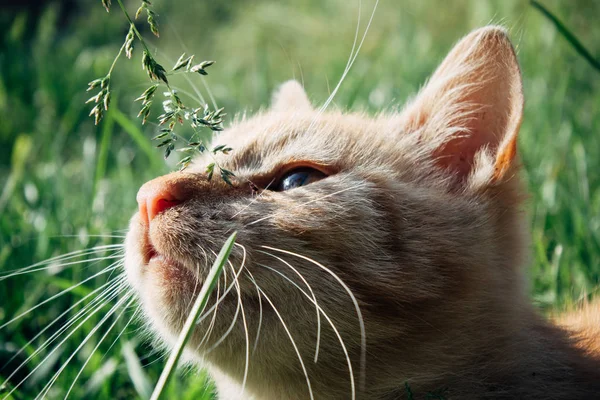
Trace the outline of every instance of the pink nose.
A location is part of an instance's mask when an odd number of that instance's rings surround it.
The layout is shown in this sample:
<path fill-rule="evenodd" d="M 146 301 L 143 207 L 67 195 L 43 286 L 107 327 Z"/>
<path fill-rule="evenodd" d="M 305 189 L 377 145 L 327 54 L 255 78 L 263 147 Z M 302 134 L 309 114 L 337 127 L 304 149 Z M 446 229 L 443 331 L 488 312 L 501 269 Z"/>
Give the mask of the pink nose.
<path fill-rule="evenodd" d="M 181 203 L 185 200 L 180 179 L 179 179 L 172 174 L 154 179 L 144 184 L 137 193 L 137 200 L 141 219 L 143 223 L 147 225 L 160 213 Z"/>

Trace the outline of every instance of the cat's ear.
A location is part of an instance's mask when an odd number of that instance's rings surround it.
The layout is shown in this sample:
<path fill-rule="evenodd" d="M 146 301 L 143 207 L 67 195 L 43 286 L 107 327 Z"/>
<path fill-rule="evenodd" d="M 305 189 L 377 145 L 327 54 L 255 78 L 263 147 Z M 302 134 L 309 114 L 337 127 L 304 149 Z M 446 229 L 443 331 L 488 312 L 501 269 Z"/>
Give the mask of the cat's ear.
<path fill-rule="evenodd" d="M 434 158 L 437 165 L 450 171 L 461 182 L 466 183 L 468 179 L 485 179 L 489 184 L 501 181 L 514 163 L 518 130 L 521 123 L 523 108 L 522 84 L 520 71 L 514 50 L 503 28 L 492 26 L 476 30 L 461 40 L 448 55 L 419 94 L 402 112 L 403 130 L 419 135 L 418 140 Z"/>
<path fill-rule="evenodd" d="M 291 80 L 284 83 L 273 93 L 271 109 L 275 111 L 308 111 L 312 109 L 312 106 L 303 88 L 299 82 L 295 80 Z"/>

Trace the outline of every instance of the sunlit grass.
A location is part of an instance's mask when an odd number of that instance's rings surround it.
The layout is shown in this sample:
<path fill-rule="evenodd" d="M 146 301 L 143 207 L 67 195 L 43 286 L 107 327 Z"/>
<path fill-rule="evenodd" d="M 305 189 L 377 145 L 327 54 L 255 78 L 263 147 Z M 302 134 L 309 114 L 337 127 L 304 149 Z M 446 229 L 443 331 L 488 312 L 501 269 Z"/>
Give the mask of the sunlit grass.
<path fill-rule="evenodd" d="M 52 5 L 39 13 L 1 13 L 2 48 L 0 55 L 0 274 L 69 252 L 121 242 L 131 214 L 135 209 L 135 195 L 142 182 L 175 168 L 175 159 L 167 166 L 149 139 L 156 134 L 156 126 L 142 127 L 135 117 L 139 109 L 131 101 L 144 90 L 147 80 L 138 62 L 123 62 L 115 80 L 112 108 L 98 128 L 88 116 L 86 82 L 105 73 L 121 43 L 122 18 L 107 15 L 98 2 L 82 1 L 71 11 Z M 600 75 L 583 60 L 543 17 L 525 1 L 456 1 L 446 7 L 433 0 L 418 2 L 381 2 L 361 53 L 335 99 L 336 106 L 371 112 L 400 105 L 420 86 L 456 40 L 473 28 L 492 22 L 506 23 L 517 47 L 524 77 L 526 108 L 519 144 L 530 194 L 528 205 L 532 229 L 531 287 L 535 302 L 546 308 L 559 308 L 597 290 L 600 274 Z M 217 102 L 231 112 L 265 107 L 275 86 L 291 77 L 303 81 L 315 105 L 324 102 L 344 70 L 356 28 L 358 3 L 339 0 L 320 1 L 190 2 L 156 2 L 161 32 L 159 55 L 172 64 L 183 50 L 218 62 L 208 82 Z M 88 362 L 69 397 L 74 398 L 147 398 L 165 363 L 164 353 L 156 353 L 136 323 L 122 330 L 135 311 L 133 306 L 115 326 L 113 334 L 100 344 L 101 332 L 90 340 L 66 367 L 48 397 L 62 399 L 89 356 Z M 16 276 L 0 283 L 0 324 L 110 265 L 106 263 L 83 263 L 62 269 L 57 264 L 47 270 Z M 7 360 L 65 310 L 108 281 L 100 276 L 0 330 L 0 360 Z M 543 1 L 571 28 L 592 54 L 600 55 L 600 30 L 594 17 L 600 13 L 598 2 Z M 101 315 L 92 317 L 12 395 L 17 399 L 33 399 L 101 319 Z M 185 370 L 166 388 L 165 398 L 210 399 L 212 389 L 207 387 L 205 375 Z M 0 382 L 39 347 L 37 340 L 0 373 Z M 29 373 L 49 352 L 43 352 L 11 380 L 12 386 Z M 361 30 L 365 26 L 374 1 L 363 0 Z M 193 94 L 187 80 L 173 80 L 173 85 Z M 83 308 L 80 304 L 62 318 L 63 322 Z M 57 326 L 40 335 L 44 340 L 57 331 Z M 107 250 L 98 250 L 93 257 L 108 256 Z M 206 92 L 200 80 L 197 89 Z"/>

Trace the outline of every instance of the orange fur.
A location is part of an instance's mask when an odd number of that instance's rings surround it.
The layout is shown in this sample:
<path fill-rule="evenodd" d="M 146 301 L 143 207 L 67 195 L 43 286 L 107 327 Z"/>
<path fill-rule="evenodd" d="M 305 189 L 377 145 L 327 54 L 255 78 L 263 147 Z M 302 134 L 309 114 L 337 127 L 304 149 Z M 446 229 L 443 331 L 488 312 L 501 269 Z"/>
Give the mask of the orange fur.
<path fill-rule="evenodd" d="M 209 181 L 203 171 L 211 157 L 201 157 L 184 173 L 173 173 L 147 184 L 155 188 L 167 185 L 182 187 L 179 204 L 161 212 L 149 224 L 135 214 L 126 243 L 126 267 L 130 282 L 137 291 L 149 325 L 167 345 L 174 342 L 215 253 L 231 231 L 238 230 L 238 244 L 231 256 L 231 267 L 218 286 L 220 295 L 236 276 L 238 285 L 198 324 L 186 349 L 189 361 L 207 366 L 215 379 L 221 398 L 290 399 L 351 399 L 408 399 L 407 384 L 416 399 L 438 394 L 447 399 L 580 399 L 597 397 L 600 392 L 597 309 L 590 306 L 577 316 L 585 322 L 575 334 L 547 322 L 536 313 L 528 297 L 523 267 L 528 264 L 528 230 L 521 203 L 525 195 L 520 183 L 516 144 L 523 108 L 522 84 L 516 56 L 504 29 L 488 26 L 470 34 L 457 45 L 420 92 L 401 112 L 376 116 L 314 110 L 298 82 L 288 82 L 275 94 L 272 109 L 237 121 L 217 138 L 234 149 L 230 155 L 216 155 L 219 164 L 237 174 L 231 187 L 215 178 Z M 274 190 L 273 182 L 294 165 L 311 165 L 330 176 L 285 192 Z M 149 264 L 145 250 L 150 246 L 165 259 Z"/>
<path fill-rule="evenodd" d="M 559 315 L 554 319 L 556 323 L 571 332 L 572 336 L 577 339 L 577 346 L 592 357 L 600 358 L 600 299 L 590 302 L 585 302 L 580 305 L 578 309 L 565 313 Z"/>

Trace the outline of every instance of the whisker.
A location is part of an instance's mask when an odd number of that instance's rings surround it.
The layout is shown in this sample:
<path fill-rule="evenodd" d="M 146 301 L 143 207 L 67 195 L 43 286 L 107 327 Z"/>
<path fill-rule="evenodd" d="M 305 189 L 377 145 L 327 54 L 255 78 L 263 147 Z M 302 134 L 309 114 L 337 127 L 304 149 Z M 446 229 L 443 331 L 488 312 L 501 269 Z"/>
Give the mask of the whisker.
<path fill-rule="evenodd" d="M 198 262 L 196 272 L 194 288 L 192 291 L 192 293 L 196 293 L 196 291 L 200 282 L 200 277 L 199 279 L 200 271 L 200 265 Z M 191 309 L 192 305 L 194 301 L 194 296 L 191 296 L 187 306 L 188 309 Z M 212 294 L 213 293 L 209 293 L 209 299 Z"/>
<path fill-rule="evenodd" d="M 67 293 L 74 289 L 95 278 L 101 275 L 120 267 L 122 263 L 116 262 L 107 267 L 101 271 L 89 277 L 78 283 L 73 285 L 68 288 L 63 290 L 56 294 L 32 307 L 13 318 L 4 324 L 0 325 L 0 330 L 1 330 L 10 324 L 16 321 L 45 304 L 46 304 Z"/>
<path fill-rule="evenodd" d="M 272 254 L 268 252 L 258 250 L 258 252 L 268 255 L 278 260 L 283 263 L 295 272 L 300 278 L 304 283 L 310 292 L 314 301 L 313 301 L 316 307 L 317 321 L 317 339 L 315 349 L 314 363 L 318 362 L 318 357 L 320 345 L 321 331 L 321 323 L 320 316 L 319 307 L 317 307 L 317 300 L 312 288 L 300 272 L 289 263 L 281 258 Z"/>
<path fill-rule="evenodd" d="M 221 297 L 219 297 L 213 306 L 204 311 L 200 318 L 198 319 L 197 324 L 198 324 L 208 317 L 210 314 L 217 306 L 226 296 L 231 290 L 234 286 L 235 282 L 241 273 L 244 269 L 247 256 L 246 249 L 242 246 L 237 243 L 233 243 L 237 246 L 242 247 L 243 252 L 243 256 L 241 265 L 238 271 L 234 276 L 234 282 L 228 286 Z M 216 253 L 212 253 L 216 256 Z"/>
<path fill-rule="evenodd" d="M 124 268 L 125 262 L 125 255 L 123 251 L 123 254 L 121 256 L 121 261 L 122 261 L 120 265 L 121 268 Z M 113 275 L 114 272 L 118 270 L 119 269 L 112 269 L 107 277 L 107 279 L 111 279 Z"/>
<path fill-rule="evenodd" d="M 289 251 L 267 246 L 260 246 L 264 248 L 293 256 L 307 261 L 317 266 L 325 271 L 333 277 L 344 289 L 348 294 L 355 308 L 360 327 L 361 337 L 361 345 L 360 380 L 360 389 L 364 391 L 366 367 L 366 335 L 364 321 L 358 302 L 351 290 L 338 275 L 320 263 L 308 257 Z"/>
<path fill-rule="evenodd" d="M 90 354 L 85 361 L 75 377 L 64 398 L 66 400 L 69 396 L 75 385 L 75 384 L 92 357 L 109 334 L 127 309 L 128 306 L 132 304 L 136 300 L 131 293 L 129 296 L 129 302 L 120 312 L 93 349 Z M 131 318 L 117 338 L 118 339 L 121 335 L 131 320 Z M 97 327 L 101 326 L 104 321 L 100 321 Z M 74 351 L 73 356 L 77 353 L 78 349 Z M 82 345 L 86 343 L 84 342 Z M 47 389 L 50 390 L 50 388 Z"/>
<path fill-rule="evenodd" d="M 80 344 L 71 354 L 38 395 L 35 399 L 42 399 L 48 392 L 69 363 L 81 349 L 110 317 L 127 301 L 132 301 L 132 295 L 130 291 L 114 305 L 104 316 L 99 323 L 97 323 Z M 119 319 L 117 318 L 109 330 L 109 332 Z M 97 347 L 92 351 L 91 358 Z M 100 344 L 105 337 L 105 335 L 99 342 Z M 68 392 L 66 397 L 68 396 Z"/>
<path fill-rule="evenodd" d="M 338 89 L 343 81 L 347 72 L 350 68 L 352 63 L 352 59 L 354 55 L 356 47 L 358 43 L 358 38 L 360 30 L 362 11 L 362 0 L 358 0 L 357 24 L 356 25 L 352 47 L 345 67 L 341 77 L 337 84 L 335 89 Z M 330 94 L 325 103 L 326 104 L 331 99 L 335 96 L 336 92 L 332 93 L 329 89 Z M 323 109 L 323 106 L 320 108 Z"/>
<path fill-rule="evenodd" d="M 261 288 L 257 286 L 258 290 L 261 292 L 265 299 L 269 303 L 276 314 L 288 336 L 294 349 L 296 353 L 305 377 L 309 393 L 310 400 L 314 400 L 314 397 L 308 373 L 301 355 L 293 337 L 281 315 L 271 300 Z"/>
<path fill-rule="evenodd" d="M 119 252 L 108 256 L 98 257 L 90 259 L 86 259 L 68 262 L 69 263 L 54 263 L 43 267 L 35 268 L 23 269 L 15 270 L 15 272 L 8 274 L 4 276 L 0 276 L 0 281 L 6 280 L 13 277 L 46 270 L 52 269 L 56 269 L 61 268 L 60 272 L 68 267 L 85 263 L 94 263 L 106 260 L 117 259 L 123 258 L 123 253 Z M 85 255 L 92 254 L 90 253 Z"/>
<path fill-rule="evenodd" d="M 138 304 L 132 315 L 119 333 L 108 348 L 106 352 L 102 357 L 100 361 L 104 360 L 105 357 L 110 351 L 121 337 L 133 321 L 135 318 L 139 317 L 139 315 L 141 311 L 141 308 Z M 132 301 L 125 306 L 124 311 L 127 311 L 127 308 L 134 304 L 135 304 L 135 297 L 132 297 Z"/>
<path fill-rule="evenodd" d="M 154 350 L 147 354 L 147 355 L 140 358 L 140 361 L 149 359 L 157 354 L 159 355 L 153 360 L 144 364 L 144 368 L 148 368 L 150 366 L 159 362 L 162 362 L 167 360 L 169 354 L 165 352 L 161 352 L 158 350 Z"/>
<path fill-rule="evenodd" d="M 23 362 L 17 369 L 18 370 L 43 350 L 48 347 L 64 333 L 68 331 L 76 322 L 89 313 L 91 309 L 100 303 L 100 309 L 111 301 L 125 288 L 126 284 L 122 278 L 121 281 L 115 279 L 111 286 L 105 290 L 89 303 L 85 305 L 83 309 L 79 311 L 54 333 L 40 345 L 36 351 Z M 77 328 L 69 333 L 69 336 L 75 332 Z M 92 312 L 93 315 L 97 310 Z"/>
<path fill-rule="evenodd" d="M 290 209 L 301 207 L 324 199 L 344 192 L 349 190 L 353 190 L 362 186 L 366 186 L 366 183 L 359 183 L 359 184 L 349 187 L 340 190 L 332 193 L 327 194 L 315 199 L 310 200 L 304 203 L 298 204 L 284 210 L 280 210 L 273 212 L 273 213 L 249 223 L 245 225 L 249 226 L 270 218 L 272 218 L 280 213 L 288 213 Z"/>
<path fill-rule="evenodd" d="M 212 314 L 213 316 L 205 333 L 198 346 L 200 346 L 204 343 L 209 339 L 215 325 L 216 317 L 218 314 L 218 301 L 215 305 L 214 310 Z M 221 284 L 221 280 L 220 278 L 217 280 L 216 297 L 218 300 L 220 296 Z M 225 282 L 224 281 L 225 288 L 227 284 L 225 270 L 222 276 Z"/>
<path fill-rule="evenodd" d="M 357 48 L 355 54 L 351 53 L 350 60 L 345 69 L 338 83 L 329 97 L 321 107 L 313 120 L 314 122 L 322 114 L 329 105 L 337 93 L 342 84 L 358 56 L 363 45 L 375 15 L 376 10 L 378 9 L 379 0 L 376 0 L 375 4 L 372 11 L 370 18 L 366 27 L 360 43 Z M 361 3 L 359 0 L 359 20 L 360 18 L 360 11 Z M 312 122 L 309 128 L 310 130 L 313 126 Z M 356 40 L 353 45 L 353 50 L 356 43 Z M 356 33 L 358 33 L 358 24 Z"/>
<path fill-rule="evenodd" d="M 230 219 L 234 218 L 241 213 L 246 210 L 251 206 L 258 200 L 260 199 L 262 195 L 266 192 L 273 183 L 275 179 L 272 179 L 266 187 L 247 205 L 233 215 Z"/>
<path fill-rule="evenodd" d="M 63 267 L 69 267 L 80 264 L 85 263 L 97 263 L 101 261 L 116 259 L 123 259 L 123 254 L 117 254 L 119 255 L 114 255 L 85 260 L 80 260 L 62 264 L 55 265 L 51 265 L 26 271 L 18 272 L 8 275 L 9 276 L 0 277 L 0 282 L 13 277 L 51 269 L 62 268 L 61 272 L 66 268 Z"/>
<path fill-rule="evenodd" d="M 205 247 L 199 246 L 200 249 L 203 254 L 204 260 L 207 265 L 209 262 L 208 254 L 207 253 L 205 249 L 203 248 Z"/>
<path fill-rule="evenodd" d="M 203 337 L 196 348 L 200 348 L 203 344 L 207 342 L 211 335 L 214 329 L 215 324 L 218 313 L 218 308 L 221 302 L 220 292 L 221 280 L 222 278 L 224 282 L 224 287 L 227 288 L 227 269 L 223 269 L 223 273 L 222 274 L 217 281 L 217 290 L 216 299 L 214 306 L 210 308 L 206 311 L 202 310 L 207 316 L 212 312 L 212 317 L 209 324 Z M 198 323 L 204 319 L 201 317 L 198 322 Z M 216 258 L 216 254 L 214 251 L 213 254 Z"/>
<path fill-rule="evenodd" d="M 315 302 L 315 305 L 319 311 L 326 319 L 329 323 L 339 341 L 346 358 L 350 380 L 351 386 L 352 400 L 356 399 L 356 393 L 355 386 L 353 369 L 351 361 L 346 347 L 342 337 L 337 328 L 331 319 L 325 311 Z M 305 295 L 309 300 L 314 302 L 313 298 L 297 284 L 283 273 L 271 267 L 264 265 L 260 264 L 260 266 L 268 269 L 278 274 L 287 280 Z"/>
<path fill-rule="evenodd" d="M 260 335 L 262 323 L 263 315 L 262 296 L 259 290 L 259 288 L 256 282 L 252 273 L 248 270 L 246 270 L 246 271 L 255 287 L 256 287 L 258 296 L 259 304 L 259 318 L 256 336 L 253 347 L 253 354 L 257 347 Z"/>
<path fill-rule="evenodd" d="M 77 238 L 81 237 L 90 238 L 115 238 L 122 239 L 126 238 L 126 235 L 103 234 L 88 234 L 83 233 L 83 234 L 60 235 L 54 235 L 49 237 L 52 238 Z"/>
<path fill-rule="evenodd" d="M 48 324 L 30 340 L 23 346 L 4 364 L 0 370 L 1 371 L 17 357 L 29 346 L 38 338 L 62 318 L 75 308 L 97 292 L 103 290 L 107 286 L 112 285 L 116 285 L 116 278 L 109 281 L 97 288 L 75 303 L 73 305 L 63 312 L 51 322 Z"/>
<path fill-rule="evenodd" d="M 197 324 L 201 323 L 204 320 L 211 315 L 212 312 L 217 308 L 220 303 L 233 288 L 235 283 L 231 283 L 226 289 L 221 297 L 219 297 L 213 306 L 204 311 L 200 318 L 198 319 Z"/>
<path fill-rule="evenodd" d="M 88 249 L 75 251 L 73 252 L 53 257 L 26 267 L 10 270 L 3 271 L 0 275 L 0 281 L 7 279 L 13 276 L 20 275 L 31 272 L 40 271 L 50 267 L 41 268 L 37 268 L 44 265 L 52 264 L 52 267 L 56 262 L 81 257 L 103 250 L 107 250 L 117 248 L 123 248 L 123 245 L 107 245 Z M 88 260 L 82 260 L 77 262 L 78 263 L 88 262 Z M 96 261 L 94 260 L 89 260 L 90 261 Z"/>
<path fill-rule="evenodd" d="M 241 293 L 241 289 L 239 283 L 236 279 L 236 288 L 238 295 L 238 300 L 239 304 L 242 314 L 242 319 L 244 330 L 246 347 L 245 354 L 245 362 L 244 373 L 239 397 L 240 399 L 245 390 L 249 367 L 250 346 L 249 341 L 249 332 L 245 312 L 243 305 Z M 235 270 L 232 264 L 230 267 L 233 273 L 235 273 Z"/>
<path fill-rule="evenodd" d="M 98 306 L 94 309 L 72 330 L 64 337 L 62 341 L 55 346 L 34 369 L 28 373 L 19 383 L 12 388 L 5 398 L 7 398 L 25 382 L 30 377 L 47 361 L 54 352 L 59 348 L 86 322 L 99 311 L 107 305 L 113 299 L 118 296 L 123 289 L 123 287 L 113 293 Z M 57 337 L 67 330 L 62 329 L 58 331 L 32 354 L 11 373 L 5 380 L 8 381 L 25 365 L 42 350 L 46 348 L 49 344 L 53 342 L 56 337 Z M 125 287 L 125 284 L 121 285 Z"/>
<path fill-rule="evenodd" d="M 228 259 L 228 263 L 232 269 L 233 273 L 233 282 L 221 298 L 219 298 L 214 306 L 216 310 L 217 306 L 222 300 L 230 289 L 234 286 L 239 290 L 239 284 L 238 280 L 239 276 L 244 269 L 246 261 L 247 253 L 245 247 L 236 243 L 234 244 L 242 248 L 243 254 L 242 262 L 240 268 L 236 274 L 232 263 Z M 232 322 L 230 326 L 224 334 L 212 345 L 206 352 L 207 354 L 212 351 L 222 343 L 232 330 L 237 320 L 241 305 L 241 303 L 239 302 Z M 202 319 L 206 318 L 203 315 Z M 208 315 L 208 312 L 205 314 Z"/>
<path fill-rule="evenodd" d="M 234 316 L 230 325 L 224 334 L 205 352 L 208 354 L 218 347 L 228 336 L 231 332 L 235 326 L 241 307 L 240 301 L 238 304 Z M 233 282 L 232 285 L 237 288 L 239 284 L 236 277 Z M 228 262 L 233 269 L 233 267 L 230 261 Z"/>

